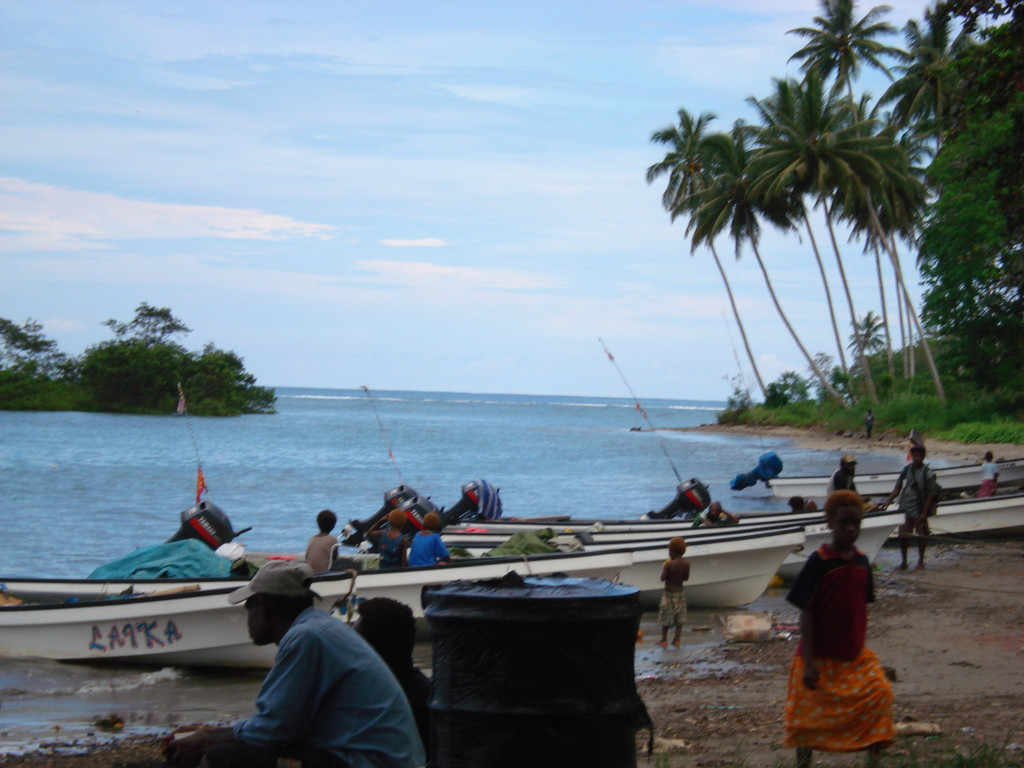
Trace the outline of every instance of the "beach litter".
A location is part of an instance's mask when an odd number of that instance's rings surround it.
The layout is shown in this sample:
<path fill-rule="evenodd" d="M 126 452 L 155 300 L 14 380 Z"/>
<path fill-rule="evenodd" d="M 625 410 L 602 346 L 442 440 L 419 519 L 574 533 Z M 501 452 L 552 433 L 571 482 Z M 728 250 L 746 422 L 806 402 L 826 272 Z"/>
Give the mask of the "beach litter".
<path fill-rule="evenodd" d="M 746 611 L 744 612 L 736 612 L 714 617 L 719 623 L 722 629 L 724 638 L 727 642 L 763 642 L 772 640 L 773 636 L 771 615 L 767 612 L 757 611 Z"/>

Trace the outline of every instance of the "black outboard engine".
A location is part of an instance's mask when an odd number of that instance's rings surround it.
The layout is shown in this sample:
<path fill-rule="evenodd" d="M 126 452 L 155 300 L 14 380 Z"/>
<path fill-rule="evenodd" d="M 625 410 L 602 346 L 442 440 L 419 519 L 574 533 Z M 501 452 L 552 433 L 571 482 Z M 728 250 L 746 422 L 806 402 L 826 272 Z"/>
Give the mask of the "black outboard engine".
<path fill-rule="evenodd" d="M 647 517 L 651 519 L 670 519 L 678 517 L 692 517 L 706 509 L 711 504 L 711 496 L 707 486 L 697 479 L 693 478 L 680 484 L 677 488 L 676 497 L 660 510 L 648 512 Z"/>
<path fill-rule="evenodd" d="M 491 520 L 500 519 L 502 512 L 502 505 L 498 489 L 483 479 L 477 479 L 462 485 L 462 497 L 449 509 L 445 510 L 441 513 L 442 527 L 468 521 Z"/>
<path fill-rule="evenodd" d="M 166 543 L 193 538 L 200 540 L 214 550 L 251 529 L 251 526 L 238 531 L 233 530 L 231 522 L 223 511 L 219 507 L 205 500 L 181 513 L 181 525 L 176 533 Z"/>
<path fill-rule="evenodd" d="M 401 503 L 398 508 L 406 513 L 407 520 L 402 533 L 408 536 L 424 529 L 423 520 L 427 514 L 433 512 L 440 516 L 441 510 L 432 503 L 428 497 L 415 496 Z"/>
<path fill-rule="evenodd" d="M 417 491 L 403 484 L 384 492 L 384 504 L 376 513 L 363 520 L 351 520 L 342 531 L 341 543 L 347 546 L 356 547 L 364 540 L 366 531 L 386 516 L 393 510 L 399 508 L 402 503 L 418 496 Z"/>

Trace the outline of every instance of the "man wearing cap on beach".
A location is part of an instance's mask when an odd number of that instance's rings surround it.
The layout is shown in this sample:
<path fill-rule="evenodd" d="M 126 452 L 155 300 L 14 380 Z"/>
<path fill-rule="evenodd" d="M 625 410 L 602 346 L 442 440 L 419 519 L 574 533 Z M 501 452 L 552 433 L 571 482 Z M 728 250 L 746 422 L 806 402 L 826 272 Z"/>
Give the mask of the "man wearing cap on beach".
<path fill-rule="evenodd" d="M 840 467 L 831 477 L 828 482 L 826 490 L 826 498 L 834 492 L 838 490 L 848 490 L 856 492 L 854 480 L 857 462 L 854 454 L 843 454 L 840 460 Z"/>
<path fill-rule="evenodd" d="M 310 588 L 313 572 L 307 564 L 273 560 L 262 567 L 248 584 L 228 595 L 229 603 L 245 603 L 249 634 L 256 645 L 278 644 L 278 651 L 256 699 L 256 713 L 231 727 L 204 727 L 180 739 L 176 733 L 164 739 L 163 752 L 169 764 L 207 768 L 276 768 L 281 760 L 291 759 L 305 768 L 417 768 L 425 763 L 424 751 L 405 694 L 384 662 L 352 628 L 312 605 L 316 594 Z"/>
<path fill-rule="evenodd" d="M 922 443 L 914 443 L 910 449 L 912 461 L 903 468 L 891 493 L 880 505 L 884 510 L 898 494 L 900 498 L 899 506 L 905 517 L 905 522 L 899 526 L 899 541 L 901 552 L 901 562 L 899 569 L 906 570 L 908 566 L 907 559 L 910 539 L 916 537 L 919 557 L 917 568 L 924 569 L 924 559 L 927 541 L 930 531 L 928 519 L 935 511 L 941 489 L 932 471 L 924 462 L 926 451 Z"/>

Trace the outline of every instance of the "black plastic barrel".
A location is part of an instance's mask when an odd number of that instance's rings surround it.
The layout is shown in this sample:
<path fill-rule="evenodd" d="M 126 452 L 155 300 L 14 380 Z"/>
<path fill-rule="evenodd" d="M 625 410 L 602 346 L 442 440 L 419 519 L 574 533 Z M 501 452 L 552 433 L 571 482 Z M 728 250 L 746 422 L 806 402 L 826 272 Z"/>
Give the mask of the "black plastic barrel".
<path fill-rule="evenodd" d="M 491 581 L 457 581 L 423 588 L 423 602 L 433 641 L 433 685 L 430 705 L 433 731 L 432 764 L 435 768 L 480 768 L 554 766 L 620 767 L 636 765 L 635 724 L 638 713 L 647 716 L 634 685 L 634 649 L 641 611 L 638 588 L 601 580 L 558 577 L 520 578 L 512 574 L 504 579 Z"/>

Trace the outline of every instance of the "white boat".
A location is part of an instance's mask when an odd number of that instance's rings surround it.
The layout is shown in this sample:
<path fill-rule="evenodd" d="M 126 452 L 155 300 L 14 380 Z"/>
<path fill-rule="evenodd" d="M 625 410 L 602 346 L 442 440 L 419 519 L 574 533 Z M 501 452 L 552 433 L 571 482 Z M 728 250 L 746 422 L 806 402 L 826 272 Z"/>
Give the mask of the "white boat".
<path fill-rule="evenodd" d="M 804 544 L 805 536 L 801 525 L 760 530 L 755 530 L 699 539 L 688 545 L 685 557 L 691 564 L 690 578 L 685 585 L 688 606 L 695 608 L 733 608 L 748 604 L 763 594 L 787 556 Z M 660 574 L 667 555 L 667 541 L 631 545 L 632 564 L 621 576 L 621 581 L 639 588 L 644 607 L 655 607 L 663 589 Z"/>
<path fill-rule="evenodd" d="M 8 594 L 39 599 L 49 595 L 52 601 L 0 607 L 0 656 L 30 656 L 57 660 L 102 663 L 232 667 L 267 667 L 273 660 L 274 646 L 256 647 L 248 637 L 245 607 L 227 602 L 227 595 L 245 580 L 219 579 L 185 583 L 162 580 L 143 580 L 105 583 L 87 580 L 3 579 Z M 423 616 L 419 593 L 425 585 L 443 584 L 456 579 L 477 580 L 496 579 L 514 570 L 522 575 L 564 574 L 569 577 L 619 578 L 633 562 L 629 550 L 460 561 L 448 565 L 385 571 L 363 571 L 354 577 L 349 573 L 318 575 L 312 587 L 321 597 L 320 606 L 329 609 L 352 598 L 356 603 L 375 597 L 390 597 L 410 605 L 417 616 Z M 101 595 L 121 593 L 131 585 L 137 596 L 105 600 Z M 75 594 L 76 602 L 51 602 Z"/>
<path fill-rule="evenodd" d="M 796 496 L 819 498 L 824 498 L 829 476 L 780 477 L 768 481 L 773 495 L 780 498 Z M 932 469 L 944 491 L 959 492 L 978 488 L 981 482 L 980 463 Z M 865 496 L 879 496 L 889 494 L 893 489 L 899 475 L 897 471 L 872 474 L 857 474 L 854 479 L 858 492 Z M 999 468 L 999 484 L 1016 486 L 1024 483 L 1024 458 L 996 461 Z"/>
<path fill-rule="evenodd" d="M 999 495 L 983 498 L 959 499 L 941 502 L 937 506 L 936 515 L 929 519 L 929 526 L 933 535 L 941 536 L 995 538 L 1024 536 L 1024 494 Z"/>
<path fill-rule="evenodd" d="M 777 571 L 783 579 L 793 580 L 799 572 L 808 554 L 830 539 L 831 535 L 822 511 L 799 513 L 766 514 L 740 518 L 740 525 L 694 529 L 687 521 L 639 521 L 593 525 L 550 527 L 563 535 L 570 535 L 583 542 L 587 551 L 620 547 L 636 547 L 645 543 L 666 545 L 671 536 L 681 536 L 688 541 L 687 558 L 697 542 L 710 538 L 719 538 L 797 524 L 803 526 L 806 540 L 801 550 L 789 553 Z M 899 511 L 869 512 L 863 519 L 857 546 L 872 562 L 889 536 L 904 517 Z M 478 528 L 450 528 L 445 530 L 444 537 L 449 546 L 460 546 L 477 556 L 505 540 L 511 527 L 506 525 L 493 532 Z M 513 526 L 521 531 L 528 526 L 524 520 Z"/>

